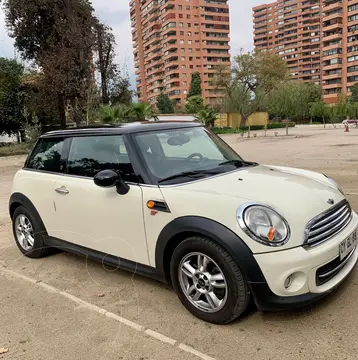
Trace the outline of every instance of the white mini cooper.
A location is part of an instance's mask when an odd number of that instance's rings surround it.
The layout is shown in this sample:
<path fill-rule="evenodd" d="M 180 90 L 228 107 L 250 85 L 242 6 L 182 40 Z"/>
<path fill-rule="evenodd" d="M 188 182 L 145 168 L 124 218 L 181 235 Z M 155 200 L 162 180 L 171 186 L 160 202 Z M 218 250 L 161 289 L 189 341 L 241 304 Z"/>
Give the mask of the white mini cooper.
<path fill-rule="evenodd" d="M 251 296 L 260 310 L 284 309 L 310 303 L 329 293 L 349 275 L 357 261 L 357 216 L 334 181 L 322 174 L 296 169 L 261 165 L 245 161 L 222 140 L 197 123 L 179 122 L 132 123 L 113 127 L 98 127 L 51 132 L 41 136 L 22 169 L 15 175 L 9 207 L 15 239 L 20 250 L 28 257 L 37 258 L 48 254 L 51 247 L 87 256 L 96 260 L 165 282 L 171 283 L 185 307 L 198 318 L 218 324 L 228 323 L 244 313 Z"/>

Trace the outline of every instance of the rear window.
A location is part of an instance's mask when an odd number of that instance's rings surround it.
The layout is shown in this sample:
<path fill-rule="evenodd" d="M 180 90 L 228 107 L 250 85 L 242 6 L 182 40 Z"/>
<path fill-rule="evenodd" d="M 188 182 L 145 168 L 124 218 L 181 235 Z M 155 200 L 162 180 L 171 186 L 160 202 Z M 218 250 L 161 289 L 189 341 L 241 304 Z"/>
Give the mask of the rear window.
<path fill-rule="evenodd" d="M 61 163 L 61 158 L 64 141 L 63 138 L 48 138 L 44 139 L 40 139 L 34 149 L 27 162 L 26 167 L 27 169 L 31 169 L 51 172 L 58 173 L 62 172 Z"/>

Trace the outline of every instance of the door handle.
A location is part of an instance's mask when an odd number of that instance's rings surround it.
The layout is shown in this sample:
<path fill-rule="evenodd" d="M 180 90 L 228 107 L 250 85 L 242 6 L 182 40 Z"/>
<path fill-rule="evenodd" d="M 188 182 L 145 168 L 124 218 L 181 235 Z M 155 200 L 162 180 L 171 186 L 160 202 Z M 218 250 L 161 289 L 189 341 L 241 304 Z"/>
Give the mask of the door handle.
<path fill-rule="evenodd" d="M 55 190 L 57 193 L 66 195 L 69 194 L 69 189 L 68 191 L 66 187 L 63 186 L 60 188 L 55 189 Z"/>

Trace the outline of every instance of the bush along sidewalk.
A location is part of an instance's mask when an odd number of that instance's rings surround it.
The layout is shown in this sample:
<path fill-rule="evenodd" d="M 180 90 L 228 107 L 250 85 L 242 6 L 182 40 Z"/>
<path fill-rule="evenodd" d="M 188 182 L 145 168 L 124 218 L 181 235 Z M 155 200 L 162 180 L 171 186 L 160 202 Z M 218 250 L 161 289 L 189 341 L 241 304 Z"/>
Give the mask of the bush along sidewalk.
<path fill-rule="evenodd" d="M 238 128 L 231 128 L 227 127 L 223 128 L 213 128 L 211 129 L 214 133 L 219 134 L 239 134 L 244 132 L 248 132 L 249 128 L 248 126 L 242 126 Z M 282 123 L 271 123 L 267 125 L 267 130 L 271 129 L 275 129 L 286 128 L 286 124 Z M 250 130 L 253 131 L 264 130 L 266 126 L 262 125 L 254 125 L 250 127 Z M 287 127 L 295 127 L 295 122 L 289 122 Z"/>
<path fill-rule="evenodd" d="M 16 143 L 4 144 L 0 143 L 0 157 L 12 156 L 19 155 L 26 155 L 29 153 L 33 146 L 33 144 L 25 143 L 20 144 Z"/>

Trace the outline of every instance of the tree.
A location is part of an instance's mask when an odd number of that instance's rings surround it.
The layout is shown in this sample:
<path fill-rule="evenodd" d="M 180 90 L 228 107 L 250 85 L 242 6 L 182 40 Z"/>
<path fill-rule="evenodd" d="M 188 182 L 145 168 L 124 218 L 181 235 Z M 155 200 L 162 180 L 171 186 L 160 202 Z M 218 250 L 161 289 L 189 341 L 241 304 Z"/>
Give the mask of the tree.
<path fill-rule="evenodd" d="M 198 112 L 202 109 L 204 105 L 203 104 L 204 101 L 202 97 L 198 95 L 189 97 L 185 105 L 186 110 L 187 114 L 194 114 Z"/>
<path fill-rule="evenodd" d="M 349 116 L 349 105 L 348 99 L 346 95 L 341 93 L 338 97 L 338 100 L 331 108 L 333 120 L 336 121 L 340 122 L 345 119 Z"/>
<path fill-rule="evenodd" d="M 145 103 L 141 102 L 143 103 L 135 103 L 131 105 L 131 106 L 135 121 L 143 121 L 150 120 L 152 119 L 157 120 L 157 114 L 154 110 L 152 106 L 149 104 Z"/>
<path fill-rule="evenodd" d="M 235 80 L 240 83 L 249 91 L 256 94 L 259 91 L 263 91 L 266 95 L 274 89 L 282 82 L 286 81 L 288 78 L 288 70 L 285 61 L 278 55 L 272 53 L 255 50 L 256 51 L 245 53 L 242 49 L 239 54 L 234 57 L 234 63 L 232 71 Z"/>
<path fill-rule="evenodd" d="M 311 106 L 312 102 L 321 102 L 322 91 L 319 86 L 296 81 L 294 82 L 290 81 L 285 83 L 281 83 L 278 87 L 271 92 L 269 98 L 269 104 L 268 109 L 271 116 L 282 119 L 289 119 L 293 121 L 301 121 L 309 119 L 312 116 L 311 111 Z"/>
<path fill-rule="evenodd" d="M 13 134 L 19 131 L 24 123 L 23 108 L 23 102 L 20 95 L 21 77 L 23 75 L 24 69 L 22 65 L 13 60 L 9 60 L 4 58 L 0 58 L 0 133 L 6 133 L 9 135 Z"/>
<path fill-rule="evenodd" d="M 98 59 L 96 64 L 100 74 L 101 82 L 101 86 L 102 104 L 109 104 L 109 79 L 113 74 L 114 70 L 115 72 L 114 59 L 115 55 L 114 50 L 116 44 L 114 35 L 111 28 L 99 22 L 95 26 L 96 43 L 97 47 Z"/>
<path fill-rule="evenodd" d="M 326 123 L 328 119 L 328 122 L 331 116 L 331 112 L 329 106 L 325 102 L 321 101 L 317 102 L 314 102 L 310 104 L 310 111 L 311 117 L 316 118 L 321 118 L 324 124 L 324 128 L 326 127 Z"/>
<path fill-rule="evenodd" d="M 156 105 L 158 109 L 161 114 L 174 114 L 174 108 L 173 103 L 170 99 L 167 94 L 162 93 L 158 96 Z"/>
<path fill-rule="evenodd" d="M 101 108 L 100 113 L 100 117 L 103 123 L 108 124 L 130 122 L 133 118 L 134 117 L 133 110 L 130 106 L 123 104 L 115 106 L 103 105 Z"/>
<path fill-rule="evenodd" d="M 109 80 L 108 89 L 109 95 L 109 99 L 111 104 L 130 104 L 132 101 L 133 92 L 130 88 L 130 81 L 128 75 L 123 77 L 121 72 L 117 69 L 113 75 Z"/>
<path fill-rule="evenodd" d="M 202 96 L 202 83 L 201 76 L 199 72 L 194 72 L 192 75 L 190 87 L 190 89 L 188 93 L 187 98 L 188 99 L 194 96 Z"/>
<path fill-rule="evenodd" d="M 115 63 L 115 59 L 116 55 L 115 50 L 116 44 L 115 37 L 110 27 L 103 24 L 98 21 L 94 28 L 96 39 L 96 55 L 97 59 L 95 62 L 95 67 L 99 74 L 102 102 L 104 104 L 129 104 L 132 100 L 132 92 L 130 89 L 130 82 L 128 76 L 129 75 L 123 76 L 119 68 L 118 64 Z"/>
<path fill-rule="evenodd" d="M 212 128 L 215 124 L 216 119 L 217 121 L 218 115 L 214 109 L 210 107 L 206 107 L 202 109 L 195 115 L 195 118 L 201 122 L 203 124 Z"/>
<path fill-rule="evenodd" d="M 15 45 L 26 60 L 32 61 L 43 70 L 44 82 L 48 92 L 56 96 L 61 127 L 66 127 L 66 108 L 70 103 L 73 108 L 81 110 L 85 113 L 85 104 L 90 83 L 94 81 L 92 71 L 91 73 L 93 49 L 95 42 L 93 31 L 96 21 L 93 15 L 93 9 L 89 0 L 66 0 L 66 2 L 49 0 L 35 1 L 11 0 L 3 0 L 3 5 L 6 17 L 6 25 L 10 36 L 15 39 Z M 81 120 L 80 116 L 76 118 L 77 122 Z"/>
<path fill-rule="evenodd" d="M 26 111 L 36 117 L 39 123 L 44 130 L 51 129 L 51 124 L 58 124 L 60 120 L 59 117 L 57 100 L 52 92 L 48 92 L 44 82 L 44 74 L 36 70 L 26 69 L 21 79 L 20 92 L 23 103 L 23 106 Z"/>
<path fill-rule="evenodd" d="M 358 102 L 358 83 L 355 83 L 351 88 L 351 90 L 350 88 L 352 95 L 351 93 L 350 101 L 353 102 Z"/>
<path fill-rule="evenodd" d="M 232 68 L 229 72 L 226 67 L 218 67 L 212 83 L 223 94 L 222 103 L 222 110 L 232 112 L 240 112 L 242 120 L 242 125 L 246 124 L 247 117 L 254 111 L 266 111 L 268 106 L 268 97 L 280 84 L 285 83 L 288 79 L 288 72 L 286 64 L 278 55 L 257 51 L 245 53 L 242 49 L 237 57 L 234 58 L 234 63 Z"/>

